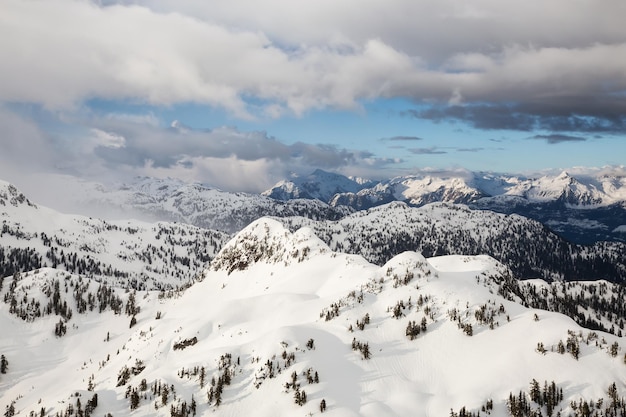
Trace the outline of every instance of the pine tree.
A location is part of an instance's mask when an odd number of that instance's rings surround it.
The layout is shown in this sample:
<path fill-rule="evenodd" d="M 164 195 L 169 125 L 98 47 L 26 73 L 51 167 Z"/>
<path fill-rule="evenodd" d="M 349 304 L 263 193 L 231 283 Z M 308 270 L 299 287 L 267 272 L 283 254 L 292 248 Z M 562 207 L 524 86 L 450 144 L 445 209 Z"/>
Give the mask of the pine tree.
<path fill-rule="evenodd" d="M 6 373 L 8 369 L 8 361 L 3 353 L 0 357 L 0 373 L 5 374 L 7 374 Z"/>
<path fill-rule="evenodd" d="M 200 369 L 200 377 L 199 375 L 200 381 L 200 388 L 202 389 L 204 387 L 205 383 L 206 372 L 204 367 L 203 365 Z"/>
<path fill-rule="evenodd" d="M 218 407 L 220 406 L 222 402 L 221 395 L 221 389 L 217 389 L 215 393 L 215 406 Z M 219 385 L 218 386 L 219 388 Z"/>
<path fill-rule="evenodd" d="M 320 407 L 320 412 L 322 412 L 323 413 L 326 409 L 326 403 L 325 399 L 322 399 L 320 403 L 319 409 Z"/>
<path fill-rule="evenodd" d="M 368 359 L 372 356 L 371 355 L 368 342 L 367 344 L 366 342 L 364 345 L 363 343 L 362 354 L 364 359 Z"/>
<path fill-rule="evenodd" d="M 161 399 L 162 405 L 166 405 L 168 401 L 169 391 L 168 386 L 166 385 L 164 385 L 162 389 L 161 395 Z"/>
<path fill-rule="evenodd" d="M 6 406 L 6 410 L 4 416 L 7 417 L 13 417 L 15 414 L 15 409 L 13 401 L 10 405 Z"/>
<path fill-rule="evenodd" d="M 543 405 L 543 403 L 541 397 L 541 393 L 539 384 L 537 380 L 533 379 L 530 385 L 530 399 L 541 406 Z"/>
<path fill-rule="evenodd" d="M 193 415 L 194 416 L 196 415 L 196 411 L 197 405 L 194 397 L 192 393 L 192 395 L 190 409 L 190 411 Z"/>

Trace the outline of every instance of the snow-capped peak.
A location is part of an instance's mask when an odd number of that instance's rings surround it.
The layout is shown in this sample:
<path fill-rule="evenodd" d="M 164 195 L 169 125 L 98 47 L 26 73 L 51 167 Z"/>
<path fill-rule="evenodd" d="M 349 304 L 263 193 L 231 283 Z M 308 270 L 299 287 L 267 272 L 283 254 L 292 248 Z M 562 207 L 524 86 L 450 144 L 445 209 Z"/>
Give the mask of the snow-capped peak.
<path fill-rule="evenodd" d="M 0 180 L 0 206 L 5 206 L 9 205 L 15 207 L 26 205 L 32 207 L 37 207 L 27 199 L 25 195 L 20 192 L 15 186 L 7 182 Z"/>
<path fill-rule="evenodd" d="M 236 270 L 243 270 L 258 262 L 287 264 L 293 261 L 301 262 L 314 254 L 330 251 L 328 246 L 317 237 L 309 227 L 302 228 L 292 233 L 279 222 L 268 218 L 261 218 L 245 228 L 226 244 L 211 263 L 211 270 L 224 270 L 230 273 Z"/>

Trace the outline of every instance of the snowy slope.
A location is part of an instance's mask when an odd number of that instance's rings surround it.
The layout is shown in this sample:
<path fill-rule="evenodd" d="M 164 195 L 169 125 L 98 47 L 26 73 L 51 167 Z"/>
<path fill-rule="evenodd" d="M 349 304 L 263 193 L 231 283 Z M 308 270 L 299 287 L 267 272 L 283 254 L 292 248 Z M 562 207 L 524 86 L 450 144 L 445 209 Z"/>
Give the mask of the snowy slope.
<path fill-rule="evenodd" d="M 153 224 L 136 221 L 107 221 L 81 216 L 63 214 L 31 202 L 14 186 L 5 182 L 0 182 L 0 219 L 2 226 L 0 233 L 0 276 L 6 276 L 18 272 L 49 266 L 131 288 L 172 288 L 189 283 L 214 256 L 229 237 L 224 233 L 187 225 L 160 222 Z"/>
<path fill-rule="evenodd" d="M 188 415 L 193 402 L 196 415 L 228 415 L 283 416 L 319 414 L 322 399 L 330 416 L 447 416 L 464 409 L 476 413 L 485 405 L 495 417 L 508 416 L 506 399 L 528 389 L 532 380 L 554 384 L 564 394 L 554 410 L 574 415 L 570 402 L 603 400 L 603 409 L 611 405 L 607 390 L 615 381 L 617 396 L 624 397 L 626 373 L 622 338 L 582 328 L 564 315 L 523 307 L 507 268 L 488 256 L 447 256 L 427 259 L 415 252 L 404 252 L 379 268 L 358 256 L 334 253 L 307 228 L 292 234 L 274 220 L 261 219 L 248 227 L 227 244 L 198 282 L 182 293 L 171 293 L 169 297 L 157 292 L 118 293 L 125 307 L 118 315 L 110 309 L 73 314 L 68 321 L 52 314 L 27 322 L 8 312 L 10 306 L 0 303 L 0 327 L 6 337 L 0 338 L 0 351 L 9 362 L 7 374 L 0 374 L 0 403 L 25 416 L 31 412 L 52 415 L 72 409 L 74 416 L 98 395 L 93 415 Z M 52 270 L 43 270 L 14 284 L 5 279 L 1 296 L 11 291 L 46 302 L 46 285 L 58 279 L 70 289 L 59 297 L 76 310 L 75 290 L 79 278 Z M 83 296 L 97 289 L 97 284 L 82 280 Z M 56 338 L 53 328 L 61 321 L 66 323 L 66 334 Z M 570 352 L 558 353 L 560 341 Z M 547 409 L 527 399 L 533 409 Z M 133 313 L 137 324 L 128 327 Z"/>

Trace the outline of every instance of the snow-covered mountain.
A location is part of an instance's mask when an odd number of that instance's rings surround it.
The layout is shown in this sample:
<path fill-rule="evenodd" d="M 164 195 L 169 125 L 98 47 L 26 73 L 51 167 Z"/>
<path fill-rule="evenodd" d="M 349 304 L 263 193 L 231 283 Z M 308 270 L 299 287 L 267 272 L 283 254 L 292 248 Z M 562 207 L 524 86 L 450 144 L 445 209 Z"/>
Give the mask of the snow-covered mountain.
<path fill-rule="evenodd" d="M 428 256 L 451 254 L 488 254 L 511 268 L 518 277 L 554 280 L 587 280 L 604 279 L 614 282 L 626 281 L 626 244 L 600 242 L 590 246 L 580 246 L 567 242 L 539 223 L 516 215 L 504 215 L 484 210 L 472 210 L 464 206 L 435 203 L 417 208 L 403 203 L 396 202 L 364 211 L 357 212 L 338 220 L 313 220 L 311 213 L 305 211 L 303 216 L 284 217 L 281 221 L 293 230 L 308 225 L 335 250 L 362 255 L 371 262 L 381 265 L 394 256 L 406 250 L 417 250 Z M 104 221 L 85 217 L 65 215 L 32 204 L 12 186 L 5 184 L 5 190 L 11 190 L 22 203 L 17 207 L 5 201 L 6 210 L 2 215 L 4 223 L 0 245 L 0 276 L 47 266 L 98 278 L 113 277 L 122 281 L 130 279 L 135 288 L 164 286 L 168 288 L 188 282 L 223 245 L 230 236 L 224 233 L 186 225 L 159 222 L 154 224 L 131 221 Z M 146 195 L 163 194 L 170 197 L 171 192 L 159 187 L 152 180 L 144 182 Z M 227 206 L 232 200 L 223 200 L 223 211 L 236 217 L 238 210 Z M 183 193 L 180 198 L 185 202 L 188 194 Z M 233 223 L 241 222 L 234 217 Z M 145 187 L 155 188 L 149 192 Z"/>
<path fill-rule="evenodd" d="M 13 185 L 0 181 L 0 219 L 2 223 L 0 234 L 0 277 L 45 267 L 55 268 L 126 288 L 152 288 L 167 289 L 188 285 L 220 249 L 230 236 L 222 232 L 187 225 L 162 222 L 152 224 L 138 221 L 107 221 L 81 216 L 63 214 L 33 203 Z"/>
<path fill-rule="evenodd" d="M 476 183 L 490 189 L 492 196 L 507 196 L 520 197 L 531 203 L 554 202 L 560 202 L 570 207 L 578 208 L 602 206 L 626 202 L 626 178 L 621 176 L 611 176 L 604 174 L 600 176 L 574 176 L 565 171 L 556 176 L 544 176 L 537 178 L 526 178 L 483 175 Z"/>
<path fill-rule="evenodd" d="M 417 207 L 434 202 L 442 202 L 466 204 L 471 208 L 525 216 L 537 220 L 570 241 L 581 244 L 592 244 L 599 241 L 626 241 L 626 176 L 621 176 L 618 172 L 597 174 L 563 173 L 557 176 L 546 176 L 534 178 L 487 173 L 457 172 L 436 173 L 432 172 L 376 182 L 342 176 L 318 170 L 308 176 L 296 177 L 281 182 L 261 195 L 227 192 L 197 183 L 186 183 L 180 180 L 143 177 L 121 185 L 104 185 L 68 179 L 67 189 L 81 190 L 68 198 L 63 211 L 81 208 L 80 213 L 110 220 L 137 218 L 149 221 L 172 221 L 233 233 L 238 231 L 254 220 L 264 216 L 302 216 L 318 220 L 337 220 L 353 212 L 399 201 Z"/>
<path fill-rule="evenodd" d="M 356 193 L 360 190 L 376 185 L 376 182 L 366 180 L 359 178 L 352 178 L 344 176 L 340 174 L 332 173 L 318 169 L 309 175 L 303 176 L 293 175 L 290 179 L 280 181 L 273 187 L 261 194 L 277 200 L 285 201 L 302 198 L 307 199 L 316 199 L 326 202 L 330 202 L 336 194 L 343 193 Z"/>
<path fill-rule="evenodd" d="M 180 292 L 110 290 L 86 278 L 48 268 L 4 280 L 0 294 L 1 362 L 0 403 L 9 415 L 157 416 L 226 415 L 282 416 L 327 414 L 333 416 L 528 416 L 533 415 L 590 416 L 625 415 L 626 375 L 623 338 L 582 327 L 563 314 L 525 307 L 529 300 L 553 300 L 571 294 L 596 299 L 583 311 L 594 316 L 619 293 L 613 283 L 572 283 L 562 289 L 538 280 L 518 284 L 508 269 L 489 256 L 444 256 L 427 258 L 416 252 L 401 253 L 379 267 L 358 256 L 334 252 L 307 228 L 291 233 L 275 220 L 261 218 L 228 242 L 196 284 Z M 17 314 L 25 306 L 41 306 L 42 316 L 24 319 Z M 624 312 L 601 316 L 618 327 Z"/>
<path fill-rule="evenodd" d="M 286 201 L 279 201 L 263 196 L 252 194 L 227 192 L 197 183 L 188 183 L 172 178 L 163 179 L 147 177 L 139 177 L 132 182 L 108 188 L 98 184 L 81 184 L 85 192 L 79 203 L 84 207 L 97 209 L 102 213 L 104 209 L 111 215 L 118 218 L 126 218 L 133 216 L 153 221 L 165 221 L 187 223 L 199 227 L 224 231 L 230 233 L 236 232 L 258 218 L 265 216 L 285 216 L 302 215 L 317 219 L 338 219 L 354 210 L 347 207 L 332 207 L 318 200 L 306 199 L 297 199 Z"/>
<path fill-rule="evenodd" d="M 478 209 L 491 210 L 508 214 L 515 213 L 538 220 L 564 236 L 578 243 L 591 243 L 601 240 L 626 241 L 626 179 L 623 175 L 606 173 L 573 175 L 564 171 L 558 175 L 549 175 L 533 178 L 518 176 L 464 171 L 460 172 L 428 173 L 399 177 L 373 183 L 352 183 L 344 176 L 343 181 L 351 184 L 357 191 L 342 189 L 334 185 L 343 182 L 337 174 L 333 174 L 328 185 L 324 182 L 328 177 L 317 173 L 301 181 L 306 187 L 297 182 L 282 182 L 263 194 L 283 200 L 295 196 L 320 199 L 335 207 L 348 206 L 359 211 L 394 201 L 401 201 L 416 207 L 435 202 L 462 203 Z M 339 190 L 328 199 L 329 192 L 321 194 L 306 193 L 306 189 Z"/>
<path fill-rule="evenodd" d="M 466 204 L 487 196 L 484 192 L 469 184 L 464 178 L 453 176 L 435 176 L 428 175 L 422 176 L 397 177 L 390 180 L 381 182 L 370 188 L 365 188 L 355 193 L 346 192 L 334 195 L 329 202 L 332 206 L 347 205 L 360 209 L 365 209 L 393 201 L 401 201 L 412 205 L 419 206 L 433 202 L 445 202 Z"/>
<path fill-rule="evenodd" d="M 517 215 L 507 215 L 484 210 L 472 210 L 466 206 L 443 203 L 434 203 L 419 207 L 412 207 L 400 201 L 357 212 L 336 221 L 315 221 L 300 217 L 278 219 L 294 231 L 304 226 L 309 227 L 334 250 L 362 255 L 371 262 L 381 265 L 395 255 L 406 250 L 415 250 L 430 256 L 457 254 L 477 255 L 488 254 L 511 268 L 519 278 L 542 278 L 548 280 L 588 280 L 605 279 L 615 282 L 626 282 L 626 244 L 619 242 L 599 242 L 589 246 L 577 245 L 569 242 L 552 232 L 539 222 Z"/>
<path fill-rule="evenodd" d="M 317 199 L 336 205 L 351 205 L 358 209 L 362 209 L 388 202 L 390 198 L 417 206 L 433 202 L 470 203 L 486 198 L 517 198 L 529 203 L 559 202 L 571 207 L 578 208 L 604 206 L 626 202 L 626 176 L 602 174 L 594 175 L 572 175 L 565 171 L 557 175 L 547 175 L 533 178 L 519 176 L 466 171 L 458 172 L 427 173 L 398 177 L 381 181 L 356 180 L 337 174 L 317 170 L 310 175 L 282 181 L 262 194 L 281 200 L 300 198 Z"/>

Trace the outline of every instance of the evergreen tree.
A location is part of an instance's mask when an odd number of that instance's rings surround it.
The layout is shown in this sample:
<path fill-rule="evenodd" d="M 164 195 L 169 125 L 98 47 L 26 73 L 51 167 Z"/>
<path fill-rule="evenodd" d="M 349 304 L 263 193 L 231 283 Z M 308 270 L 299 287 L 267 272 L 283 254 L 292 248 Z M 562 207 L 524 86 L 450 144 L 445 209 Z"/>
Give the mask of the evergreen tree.
<path fill-rule="evenodd" d="M 7 417 L 13 417 L 15 414 L 15 409 L 13 401 L 10 405 L 6 406 L 6 410 L 4 416 Z"/>
<path fill-rule="evenodd" d="M 0 357 L 0 373 L 4 374 L 7 372 L 9 363 L 4 354 L 3 353 Z"/>
<path fill-rule="evenodd" d="M 192 395 L 190 409 L 190 411 L 193 415 L 194 416 L 196 415 L 196 411 L 197 405 L 194 397 L 192 393 Z"/>
<path fill-rule="evenodd" d="M 204 387 L 205 383 L 206 372 L 204 367 L 203 365 L 200 369 L 200 377 L 199 375 L 200 381 L 200 388 L 202 389 Z"/>
<path fill-rule="evenodd" d="M 530 385 L 530 396 L 531 400 L 540 405 L 540 406 L 543 405 L 543 401 L 542 401 L 540 388 L 539 384 L 537 380 L 533 379 Z"/>
<path fill-rule="evenodd" d="M 168 386 L 166 385 L 164 385 L 162 389 L 161 395 L 161 399 L 162 405 L 166 405 L 168 401 L 169 391 Z"/>

